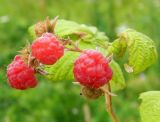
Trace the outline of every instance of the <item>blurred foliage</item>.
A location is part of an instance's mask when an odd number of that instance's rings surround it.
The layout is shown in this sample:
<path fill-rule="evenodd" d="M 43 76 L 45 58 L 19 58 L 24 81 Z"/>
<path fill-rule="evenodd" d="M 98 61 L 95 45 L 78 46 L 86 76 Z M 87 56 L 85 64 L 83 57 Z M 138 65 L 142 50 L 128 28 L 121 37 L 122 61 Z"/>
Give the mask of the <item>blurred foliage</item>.
<path fill-rule="evenodd" d="M 0 122 L 72 122 L 80 122 L 84 121 L 85 115 L 83 111 L 83 106 L 86 102 L 89 107 L 91 115 L 91 122 L 108 122 L 111 120 L 105 110 L 105 106 L 103 97 L 98 100 L 94 101 L 87 100 L 79 95 L 80 88 L 67 81 L 61 82 L 55 82 L 54 84 L 39 76 L 38 75 L 40 81 L 37 88 L 24 91 L 19 91 L 12 89 L 8 86 L 5 71 L 6 73 L 6 67 L 10 62 L 14 56 L 25 44 L 27 40 L 31 41 L 27 33 L 28 27 L 40 20 L 42 20 L 47 16 L 53 17 L 59 15 L 60 18 L 72 20 L 81 23 L 97 26 L 99 30 L 106 32 L 106 33 L 112 42 L 115 38 L 117 33 L 128 27 L 133 28 L 147 35 L 153 39 L 157 45 L 158 53 L 160 52 L 160 40 L 160 1 L 158 0 L 131 0 L 133 1 L 125 0 L 77 0 L 79 1 L 71 0 L 16 0 L 12 1 L 8 0 L 0 0 L 0 72 Z M 143 73 L 135 76 L 129 75 L 124 71 L 127 82 L 127 88 L 118 93 L 118 97 L 114 97 L 113 102 L 115 110 L 120 121 L 125 122 L 140 122 L 138 108 L 139 104 L 137 100 L 140 93 L 149 90 L 159 90 L 160 83 L 159 76 L 160 62 L 157 61 L 155 65 L 154 65 Z M 123 65 L 123 60 L 118 61 Z"/>

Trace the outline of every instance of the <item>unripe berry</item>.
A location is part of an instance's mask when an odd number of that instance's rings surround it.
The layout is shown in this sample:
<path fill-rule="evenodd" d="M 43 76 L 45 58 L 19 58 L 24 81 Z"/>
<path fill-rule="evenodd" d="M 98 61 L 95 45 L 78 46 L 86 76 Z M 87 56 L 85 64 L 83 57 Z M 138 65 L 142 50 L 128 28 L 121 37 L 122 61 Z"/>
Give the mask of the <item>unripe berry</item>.
<path fill-rule="evenodd" d="M 112 79 L 112 71 L 109 65 L 109 63 L 107 59 L 99 52 L 95 50 L 85 50 L 75 62 L 73 71 L 75 79 L 82 85 L 92 88 L 98 88 L 102 86 L 108 82 L 108 81 Z"/>
<path fill-rule="evenodd" d="M 7 75 L 10 86 L 17 89 L 23 90 L 28 88 L 32 88 L 36 86 L 37 85 L 37 81 L 35 75 L 34 69 L 26 65 L 19 55 L 15 56 L 15 57 L 11 64 L 8 65 L 7 70 Z"/>
<path fill-rule="evenodd" d="M 63 56 L 64 52 L 64 47 L 61 43 L 60 45 L 60 40 L 54 35 L 50 33 L 45 33 L 44 35 L 38 38 L 33 42 L 32 47 L 32 56 L 39 60 L 42 63 L 47 65 L 51 65 L 53 64 L 59 59 Z"/>

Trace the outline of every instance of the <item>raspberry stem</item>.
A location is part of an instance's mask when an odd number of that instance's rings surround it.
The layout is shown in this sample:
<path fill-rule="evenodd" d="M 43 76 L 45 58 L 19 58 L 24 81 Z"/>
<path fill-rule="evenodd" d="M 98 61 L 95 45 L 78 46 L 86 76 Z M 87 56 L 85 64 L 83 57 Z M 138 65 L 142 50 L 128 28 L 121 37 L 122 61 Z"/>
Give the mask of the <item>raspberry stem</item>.
<path fill-rule="evenodd" d="M 105 98 L 106 104 L 106 108 L 113 122 L 118 122 L 118 120 L 113 110 L 112 105 L 112 97 L 109 93 L 108 95 L 105 91 Z M 106 85 L 109 92 L 111 92 L 110 84 L 109 83 Z"/>
<path fill-rule="evenodd" d="M 64 41 L 63 45 L 67 45 L 67 44 L 72 46 L 73 48 L 64 47 L 69 51 L 82 52 L 84 52 L 78 47 L 79 46 L 72 41 L 73 40 L 67 39 L 69 40 L 64 40 Z"/>
<path fill-rule="evenodd" d="M 104 86 L 100 88 L 104 93 L 106 93 L 111 96 L 118 96 L 116 94 L 109 91 L 107 90 L 109 89 L 103 88 L 107 85 Z"/>

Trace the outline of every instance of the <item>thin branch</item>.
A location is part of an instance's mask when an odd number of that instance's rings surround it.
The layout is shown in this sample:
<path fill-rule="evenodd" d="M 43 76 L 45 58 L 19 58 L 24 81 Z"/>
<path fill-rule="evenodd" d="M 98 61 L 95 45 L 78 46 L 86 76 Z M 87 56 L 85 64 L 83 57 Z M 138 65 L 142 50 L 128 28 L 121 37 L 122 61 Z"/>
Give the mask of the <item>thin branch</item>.
<path fill-rule="evenodd" d="M 106 90 L 106 85 L 100 88 L 104 93 L 106 93 L 111 96 L 118 96 L 116 94 L 111 92 L 107 89 Z"/>
<path fill-rule="evenodd" d="M 112 105 L 112 96 L 106 93 L 105 94 L 106 108 L 113 122 L 118 122 L 118 120 L 113 110 Z M 110 84 L 108 83 L 106 86 L 109 92 L 111 92 Z"/>

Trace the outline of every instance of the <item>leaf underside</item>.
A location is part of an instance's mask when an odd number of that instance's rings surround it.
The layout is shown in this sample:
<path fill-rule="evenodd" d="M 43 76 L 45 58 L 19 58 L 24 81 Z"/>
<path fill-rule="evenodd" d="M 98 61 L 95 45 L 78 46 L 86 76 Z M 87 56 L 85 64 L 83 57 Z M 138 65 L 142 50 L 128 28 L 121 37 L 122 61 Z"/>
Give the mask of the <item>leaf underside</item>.
<path fill-rule="evenodd" d="M 139 73 L 143 71 L 156 61 L 157 57 L 157 53 L 155 44 L 153 40 L 152 40 L 148 37 L 147 36 L 132 29 L 127 29 L 127 30 L 121 33 L 118 39 L 113 42 L 111 47 L 110 50 L 112 52 L 118 55 L 123 56 L 125 53 L 126 51 L 128 54 L 128 62 L 124 65 L 127 72 L 130 73 L 135 73 L 133 74 Z"/>

